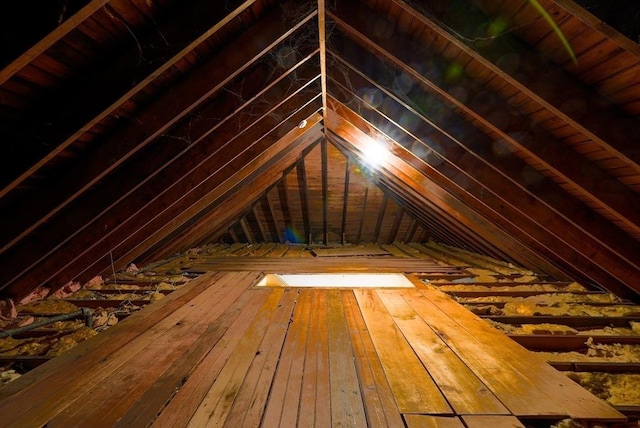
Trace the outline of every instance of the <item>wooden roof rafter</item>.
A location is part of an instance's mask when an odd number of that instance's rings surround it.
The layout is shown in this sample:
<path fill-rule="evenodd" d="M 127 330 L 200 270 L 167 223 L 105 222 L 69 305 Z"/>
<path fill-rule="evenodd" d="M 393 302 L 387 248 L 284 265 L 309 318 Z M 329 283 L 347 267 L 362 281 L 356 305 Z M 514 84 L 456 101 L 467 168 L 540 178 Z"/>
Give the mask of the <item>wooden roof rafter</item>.
<path fill-rule="evenodd" d="M 204 1 L 86 0 L 49 35 L 15 58 L 0 57 L 0 133 L 10 142 L 6 158 L 16 160 L 3 169 L 0 209 L 5 214 L 0 228 L 1 294 L 17 298 L 42 285 L 54 290 L 69 280 L 80 280 L 109 270 L 112 255 L 115 269 L 165 256 L 220 238 L 230 229 L 240 239 L 320 243 L 432 239 L 497 257 L 560 278 L 598 285 L 623 296 L 639 294 L 640 261 L 636 250 L 640 235 L 640 170 L 637 138 L 640 91 L 636 89 L 640 48 L 575 4 L 564 0 L 539 0 L 573 48 L 578 63 L 573 63 L 555 31 L 527 1 L 459 0 L 444 3 L 419 0 L 286 1 L 232 0 L 219 9 Z M 379 136 L 393 152 L 392 165 L 375 177 L 366 177 L 361 140 Z M 281 198 L 274 184 L 288 188 Z"/>

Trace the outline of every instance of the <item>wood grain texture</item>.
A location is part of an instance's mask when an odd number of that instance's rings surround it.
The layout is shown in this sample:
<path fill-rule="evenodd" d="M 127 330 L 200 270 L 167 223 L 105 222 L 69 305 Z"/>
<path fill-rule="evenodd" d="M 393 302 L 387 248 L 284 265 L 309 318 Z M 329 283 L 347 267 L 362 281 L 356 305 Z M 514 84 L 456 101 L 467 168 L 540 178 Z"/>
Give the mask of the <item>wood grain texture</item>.
<path fill-rule="evenodd" d="M 344 427 L 357 426 L 366 426 L 366 419 L 358 377 L 354 361 L 352 348 L 341 295 L 342 291 L 336 290 L 327 290 L 327 319 L 328 325 L 329 359 L 330 378 L 334 380 L 330 385 L 331 401 L 331 425 Z"/>
<path fill-rule="evenodd" d="M 407 428 L 463 428 L 465 426 L 458 417 L 430 416 L 432 415 L 405 414 L 403 417 L 406 424 Z"/>
<path fill-rule="evenodd" d="M 383 303 L 397 326 L 422 362 L 426 369 L 446 398 L 448 402 L 457 414 L 511 414 L 488 388 L 458 356 L 448 346 L 398 293 L 390 293 L 384 290 L 379 290 L 376 294 Z"/>
<path fill-rule="evenodd" d="M 393 319 L 377 296 L 375 290 L 353 290 L 358 302 L 364 319 L 394 395 L 396 402 L 401 413 L 423 413 L 452 414 L 453 412 L 446 400 L 433 380 L 425 370 L 421 362 L 413 351 L 410 345 L 395 325 Z"/>
<path fill-rule="evenodd" d="M 282 289 L 278 290 L 274 289 L 265 304 L 243 336 L 211 387 L 189 421 L 188 427 L 201 427 L 208 424 L 217 425 L 222 425 L 228 416 L 241 388 L 244 379 L 261 347 L 266 334 L 274 329 L 280 332 L 280 341 L 284 339 L 287 324 L 295 306 L 296 292 Z"/>
<path fill-rule="evenodd" d="M 520 422 L 517 417 L 511 416 L 476 415 L 463 415 L 461 418 L 467 428 L 493 428 L 497 427 L 512 428 L 525 428 L 525 425 Z"/>
<path fill-rule="evenodd" d="M 403 427 L 402 418 L 383 368 L 372 341 L 358 304 L 352 292 L 342 294 L 344 308 L 350 332 L 353 351 L 364 403 L 368 425 L 378 427 Z"/>
<path fill-rule="evenodd" d="M 459 356 L 496 395 L 515 416 L 534 416 L 539 413 L 565 415 L 582 419 L 599 418 L 616 420 L 623 416 L 610 406 L 556 371 L 539 358 L 509 339 L 502 333 L 492 328 L 479 318 L 437 290 L 428 289 L 411 291 L 398 291 L 429 325 L 438 326 L 436 331 Z M 505 392 L 498 393 L 499 389 Z"/>

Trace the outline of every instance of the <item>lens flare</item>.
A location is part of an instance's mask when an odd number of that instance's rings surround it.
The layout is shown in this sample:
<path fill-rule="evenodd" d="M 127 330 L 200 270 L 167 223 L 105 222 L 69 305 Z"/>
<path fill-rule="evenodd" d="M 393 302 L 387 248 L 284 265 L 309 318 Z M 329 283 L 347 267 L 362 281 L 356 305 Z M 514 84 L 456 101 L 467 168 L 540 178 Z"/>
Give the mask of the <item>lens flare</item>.
<path fill-rule="evenodd" d="M 373 142 L 367 146 L 364 152 L 364 158 L 365 162 L 369 167 L 374 168 L 379 167 L 388 161 L 390 153 L 387 148 L 382 144 L 377 142 Z"/>

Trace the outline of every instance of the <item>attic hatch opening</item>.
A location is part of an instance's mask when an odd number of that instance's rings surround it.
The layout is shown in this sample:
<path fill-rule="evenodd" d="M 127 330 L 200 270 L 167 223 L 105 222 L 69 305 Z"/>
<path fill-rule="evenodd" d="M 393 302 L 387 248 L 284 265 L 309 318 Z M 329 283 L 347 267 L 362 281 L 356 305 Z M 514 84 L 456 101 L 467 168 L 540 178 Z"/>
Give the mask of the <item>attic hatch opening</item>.
<path fill-rule="evenodd" d="M 256 286 L 275 287 L 336 288 L 414 288 L 414 284 L 402 274 L 386 274 L 337 273 L 327 274 L 319 274 L 266 274 Z"/>

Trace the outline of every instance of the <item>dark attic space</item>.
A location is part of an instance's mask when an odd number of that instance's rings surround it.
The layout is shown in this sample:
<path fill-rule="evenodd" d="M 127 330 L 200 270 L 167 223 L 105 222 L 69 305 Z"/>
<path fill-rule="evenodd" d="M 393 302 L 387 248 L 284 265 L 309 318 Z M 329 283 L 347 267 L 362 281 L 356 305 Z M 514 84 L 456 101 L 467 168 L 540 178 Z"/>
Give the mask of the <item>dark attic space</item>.
<path fill-rule="evenodd" d="M 580 427 L 634 427 L 640 417 L 640 86 L 639 5 L 632 1 L 562 0 L 319 0 L 315 1 L 227 0 L 25 0 L 0 17 L 0 134 L 5 150 L 0 180 L 0 427 L 109 426 L 217 426 Z"/>

